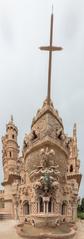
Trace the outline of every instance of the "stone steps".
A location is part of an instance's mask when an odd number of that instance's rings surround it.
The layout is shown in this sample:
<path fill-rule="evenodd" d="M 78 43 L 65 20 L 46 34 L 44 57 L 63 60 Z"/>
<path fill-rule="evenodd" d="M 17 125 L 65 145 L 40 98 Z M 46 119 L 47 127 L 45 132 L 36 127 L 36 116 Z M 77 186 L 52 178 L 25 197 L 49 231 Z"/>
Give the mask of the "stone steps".
<path fill-rule="evenodd" d="M 7 220 L 12 219 L 12 215 L 8 213 L 3 213 L 5 214 L 1 213 L 0 214 L 0 220 Z"/>

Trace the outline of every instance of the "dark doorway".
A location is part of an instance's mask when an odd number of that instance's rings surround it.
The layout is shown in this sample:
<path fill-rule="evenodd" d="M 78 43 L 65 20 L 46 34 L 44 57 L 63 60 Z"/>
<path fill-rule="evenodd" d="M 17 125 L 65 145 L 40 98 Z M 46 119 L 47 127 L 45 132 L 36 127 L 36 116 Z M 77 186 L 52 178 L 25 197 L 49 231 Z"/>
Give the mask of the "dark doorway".
<path fill-rule="evenodd" d="M 73 172 L 73 165 L 71 165 L 70 168 L 70 172 Z"/>
<path fill-rule="evenodd" d="M 25 201 L 23 205 L 23 213 L 24 215 L 28 215 L 29 213 L 29 202 L 27 201 Z"/>
<path fill-rule="evenodd" d="M 66 213 L 67 206 L 65 202 L 63 202 L 62 205 L 62 215 L 65 215 Z"/>
<path fill-rule="evenodd" d="M 44 207 L 43 206 L 43 198 L 41 197 L 39 198 L 40 202 L 40 212 L 43 212 Z"/>

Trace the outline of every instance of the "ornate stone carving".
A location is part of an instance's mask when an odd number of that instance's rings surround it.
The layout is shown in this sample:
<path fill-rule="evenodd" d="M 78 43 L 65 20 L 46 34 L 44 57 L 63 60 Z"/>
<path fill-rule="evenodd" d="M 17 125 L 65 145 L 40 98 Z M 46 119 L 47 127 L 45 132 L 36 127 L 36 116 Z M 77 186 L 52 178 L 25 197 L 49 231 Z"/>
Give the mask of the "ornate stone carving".
<path fill-rule="evenodd" d="M 34 169 L 30 175 L 30 179 L 36 182 L 33 183 L 34 190 L 35 188 L 36 193 L 44 193 L 42 194 L 46 195 L 53 192 L 53 190 L 57 189 L 59 185 L 59 181 L 60 173 L 58 169 L 58 165 L 56 166 L 54 166 L 55 155 L 55 151 L 52 149 L 49 150 L 47 146 L 47 148 L 42 148 L 40 151 L 40 162 L 41 166 L 38 166 L 35 171 Z"/>
<path fill-rule="evenodd" d="M 17 142 L 18 130 L 14 123 L 12 117 L 6 127 L 6 133 L 2 140 L 3 147 L 2 152 L 4 175 L 4 180 L 3 184 L 4 188 L 4 195 L 5 209 L 9 210 L 9 214 L 15 217 L 16 213 L 20 219 L 28 217 L 31 220 L 34 216 L 36 221 L 40 220 L 42 219 L 40 213 L 42 213 L 43 223 L 49 220 L 51 225 L 59 224 L 60 218 L 68 220 L 68 219 L 73 220 L 73 215 L 72 215 L 77 205 L 77 201 L 78 191 L 81 179 L 81 175 L 79 173 L 79 169 L 80 165 L 78 159 L 77 142 L 76 129 L 76 125 L 74 125 L 73 136 L 69 137 L 64 133 L 64 129 L 62 121 L 57 110 L 56 111 L 51 100 L 51 69 L 52 51 L 61 50 L 61 47 L 54 47 L 52 43 L 53 23 L 53 13 L 51 16 L 51 28 L 50 45 L 47 47 L 41 47 L 40 50 L 49 50 L 49 65 L 48 86 L 48 90 L 47 99 L 43 103 L 42 108 L 37 111 L 37 113 L 32 122 L 31 132 L 25 135 L 23 146 L 22 157 L 19 157 L 19 147 Z M 23 203 L 25 200 L 28 201 L 27 208 L 27 210 L 23 210 Z M 68 210 L 64 210 L 63 205 L 66 208 L 67 205 Z M 72 166 L 72 170 L 70 172 L 70 165 Z M 51 216 L 47 214 L 51 212 Z"/>
<path fill-rule="evenodd" d="M 51 166 L 49 165 L 54 165 L 54 161 L 55 151 L 53 149 L 49 150 L 48 147 L 46 149 L 42 148 L 40 151 L 41 162 L 41 166 L 44 168 Z"/>

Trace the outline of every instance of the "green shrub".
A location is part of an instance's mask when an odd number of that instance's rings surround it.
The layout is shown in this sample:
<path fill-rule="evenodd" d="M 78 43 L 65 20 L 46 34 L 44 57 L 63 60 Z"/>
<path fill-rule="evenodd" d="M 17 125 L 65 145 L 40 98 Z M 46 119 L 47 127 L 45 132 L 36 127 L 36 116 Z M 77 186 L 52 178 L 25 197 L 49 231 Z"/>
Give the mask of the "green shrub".
<path fill-rule="evenodd" d="M 84 213 L 79 211 L 77 213 L 78 218 L 82 219 L 83 221 L 84 217 Z"/>

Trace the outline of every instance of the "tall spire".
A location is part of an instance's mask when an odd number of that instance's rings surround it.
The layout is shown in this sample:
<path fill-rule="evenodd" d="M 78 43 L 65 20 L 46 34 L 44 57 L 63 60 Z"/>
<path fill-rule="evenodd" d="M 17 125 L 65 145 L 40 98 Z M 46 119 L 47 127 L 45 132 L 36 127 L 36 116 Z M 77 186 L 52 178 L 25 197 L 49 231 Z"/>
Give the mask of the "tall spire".
<path fill-rule="evenodd" d="M 75 137 L 77 137 L 77 127 L 76 123 L 74 123 L 73 132 L 73 137 L 77 138 Z"/>
<path fill-rule="evenodd" d="M 53 46 L 53 4 L 52 6 L 51 20 L 50 27 L 50 42 L 49 46 L 44 46 L 40 47 L 40 50 L 48 51 L 49 53 L 49 59 L 48 74 L 48 82 L 47 97 L 47 101 L 48 105 L 50 105 L 51 95 L 51 77 L 52 63 L 52 52 L 55 51 L 59 51 L 63 49 L 61 47 Z"/>
<path fill-rule="evenodd" d="M 53 12 L 53 3 L 52 5 L 52 14 Z"/>
<path fill-rule="evenodd" d="M 11 122 L 13 122 L 13 115 L 11 115 Z"/>

